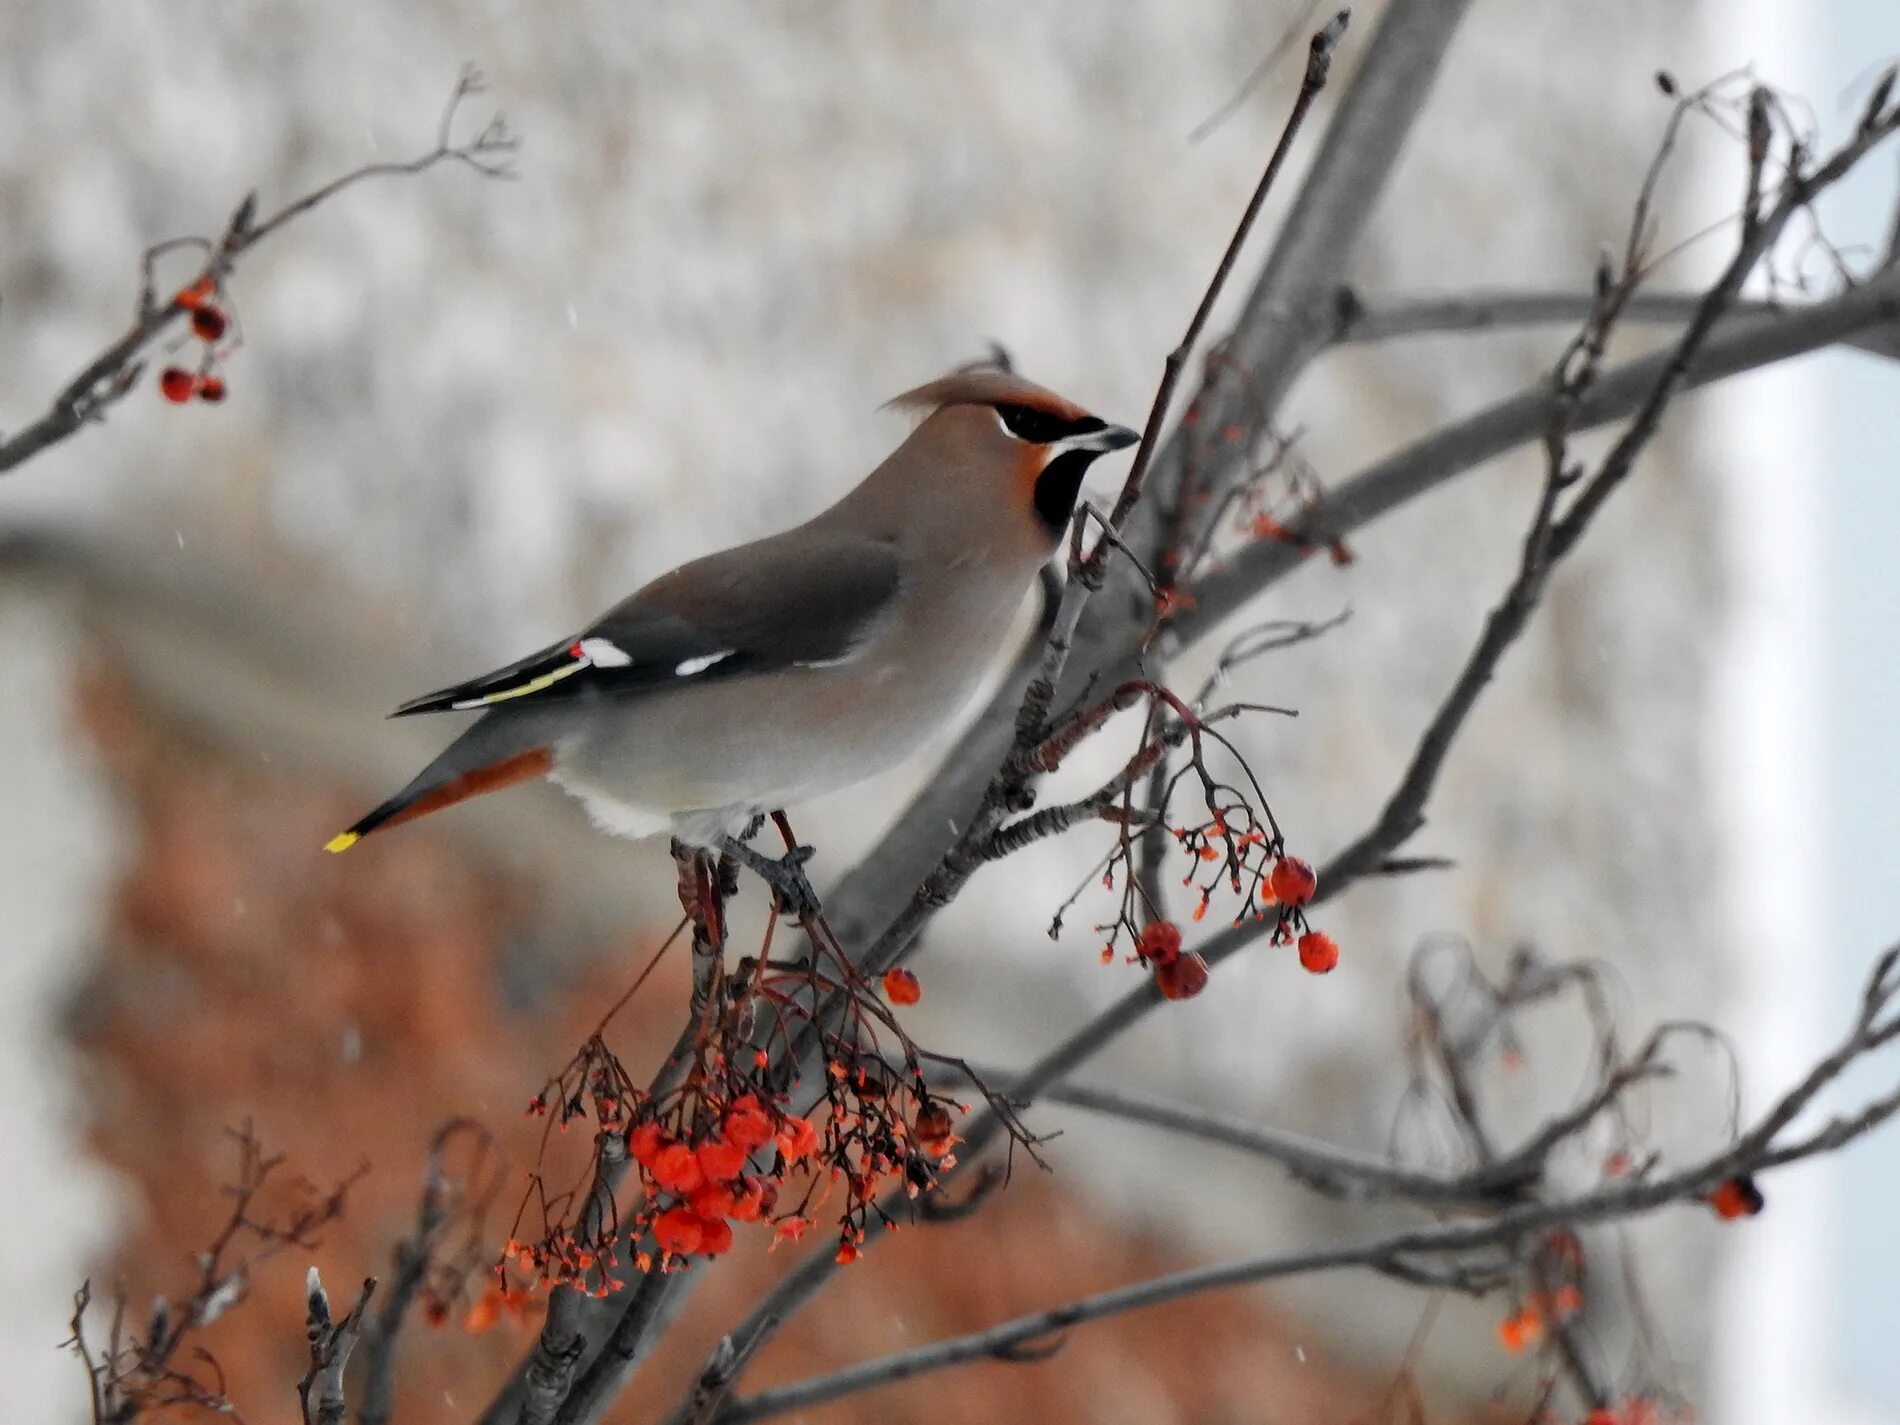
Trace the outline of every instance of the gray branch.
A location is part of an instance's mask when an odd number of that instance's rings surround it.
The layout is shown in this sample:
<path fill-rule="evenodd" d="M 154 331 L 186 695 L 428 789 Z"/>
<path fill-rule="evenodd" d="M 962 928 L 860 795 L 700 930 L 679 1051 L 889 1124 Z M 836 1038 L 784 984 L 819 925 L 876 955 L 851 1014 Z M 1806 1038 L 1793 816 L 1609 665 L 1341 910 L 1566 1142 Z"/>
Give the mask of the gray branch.
<path fill-rule="evenodd" d="M 1363 298 L 1354 290 L 1343 286 L 1334 294 L 1335 343 L 1344 345 L 1372 343 L 1418 336 L 1466 334 L 1550 325 L 1574 326 L 1585 320 L 1592 308 L 1593 296 L 1580 291 L 1478 290 L 1452 294 Z M 1669 326 L 1686 322 L 1694 313 L 1701 295 L 1693 292 L 1636 293 L 1621 314 L 1625 322 Z M 1900 359 L 1900 334 L 1877 327 L 1846 338 L 1842 344 L 1885 358 Z M 1732 307 L 1736 315 L 1786 316 L 1804 309 L 1767 301 L 1740 301 Z"/>
<path fill-rule="evenodd" d="M 1327 495 L 1323 510 L 1328 532 L 1346 536 L 1452 479 L 1540 436 L 1548 426 L 1556 398 L 1541 384 L 1492 405 L 1419 440 L 1371 466 Z M 1684 386 L 1688 390 L 1860 337 L 1888 339 L 1900 328 L 1900 270 L 1890 270 L 1864 285 L 1821 302 L 1775 314 L 1735 316 L 1719 323 L 1687 374 Z M 1201 580 L 1194 590 L 1195 604 L 1177 620 L 1173 628 L 1186 641 L 1202 638 L 1267 587 L 1303 563 L 1302 552 L 1279 541 L 1258 541 Z M 1585 430 L 1628 416 L 1644 400 L 1673 355 L 1663 352 L 1624 364 L 1603 377 L 1578 406 L 1574 429 Z"/>
<path fill-rule="evenodd" d="M 1870 975 L 1857 1021 L 1835 1048 L 1734 1143 L 1673 1174 L 1621 1182 L 1572 1198 L 1524 1204 L 1475 1222 L 1408 1230 L 1361 1243 L 1299 1254 L 1270 1253 L 1168 1274 L 1015 1318 L 985 1330 L 939 1341 L 734 1401 L 715 1418 L 723 1425 L 731 1425 L 807 1407 L 936 1370 L 981 1359 L 1008 1359 L 1012 1350 L 1087 1322 L 1220 1289 L 1350 1268 L 1375 1270 L 1396 1279 L 1454 1288 L 1473 1277 L 1456 1259 L 1492 1248 L 1507 1248 L 1537 1233 L 1630 1219 L 1669 1205 L 1696 1202 L 1719 1185 L 1739 1176 L 1760 1174 L 1820 1153 L 1840 1149 L 1900 1112 L 1900 1089 L 1869 1102 L 1860 1112 L 1789 1144 L 1776 1144 L 1780 1134 L 1853 1064 L 1900 1036 L 1900 1021 L 1887 1014 L 1900 985 L 1894 976 L 1900 949 L 1886 951 Z"/>
<path fill-rule="evenodd" d="M 1405 1168 L 1378 1156 L 1357 1152 L 1334 1144 L 1208 1112 L 1116 1090 L 1059 1083 L 1041 1091 L 1044 1100 L 1222 1145 L 1278 1164 L 1300 1183 L 1325 1196 L 1352 1202 L 1398 1199 L 1417 1205 L 1495 1208 L 1513 1195 L 1514 1184 L 1503 1176 L 1447 1175 Z M 1015 1094 L 1020 1076 L 984 1067 L 979 1071 L 983 1080 L 995 1089 Z"/>

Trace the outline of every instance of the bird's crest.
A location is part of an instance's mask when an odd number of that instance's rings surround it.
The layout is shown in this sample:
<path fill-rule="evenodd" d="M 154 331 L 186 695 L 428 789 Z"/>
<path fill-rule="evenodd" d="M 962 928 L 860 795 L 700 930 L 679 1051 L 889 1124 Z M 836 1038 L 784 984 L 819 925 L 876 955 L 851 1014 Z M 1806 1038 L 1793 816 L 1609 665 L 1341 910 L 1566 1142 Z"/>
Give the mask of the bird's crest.
<path fill-rule="evenodd" d="M 959 404 L 999 405 L 1008 404 L 1028 407 L 1071 422 L 1088 416 L 1087 410 L 1047 389 L 1010 371 L 988 367 L 975 369 L 963 368 L 898 396 L 886 403 L 887 409 L 925 412 Z"/>

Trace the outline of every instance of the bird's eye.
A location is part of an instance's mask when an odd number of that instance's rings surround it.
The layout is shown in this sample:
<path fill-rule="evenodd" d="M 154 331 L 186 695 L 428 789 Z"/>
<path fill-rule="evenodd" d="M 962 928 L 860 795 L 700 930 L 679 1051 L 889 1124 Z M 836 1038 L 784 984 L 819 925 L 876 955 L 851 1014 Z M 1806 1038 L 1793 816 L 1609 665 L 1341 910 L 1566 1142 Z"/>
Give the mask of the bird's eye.
<path fill-rule="evenodd" d="M 1042 410 L 1020 404 L 998 403 L 995 408 L 1000 421 L 1008 432 L 1016 438 L 1032 444 L 1049 444 L 1072 433 L 1074 422 Z"/>

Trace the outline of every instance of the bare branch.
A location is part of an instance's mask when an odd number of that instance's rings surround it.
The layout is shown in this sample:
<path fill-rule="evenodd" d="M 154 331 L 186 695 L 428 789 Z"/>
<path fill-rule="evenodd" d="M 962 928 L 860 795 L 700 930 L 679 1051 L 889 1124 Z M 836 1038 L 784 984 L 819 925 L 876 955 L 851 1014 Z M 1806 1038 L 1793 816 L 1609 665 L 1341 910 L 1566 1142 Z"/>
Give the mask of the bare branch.
<path fill-rule="evenodd" d="M 1353 288 L 1341 287 L 1334 295 L 1335 343 L 1343 345 L 1367 344 L 1416 337 L 1512 330 L 1548 325 L 1574 326 L 1589 317 L 1597 300 L 1592 293 L 1562 290 L 1475 290 L 1452 294 L 1363 298 Z M 1624 321 L 1661 326 L 1676 326 L 1691 318 L 1703 299 L 1700 292 L 1639 292 L 1632 296 L 1624 310 Z M 1733 313 L 1766 316 L 1786 314 L 1791 308 L 1764 301 L 1735 302 Z M 1864 334 L 1845 342 L 1881 355 L 1895 356 L 1893 346 Z"/>
<path fill-rule="evenodd" d="M 329 1301 L 315 1266 L 308 1271 L 306 1290 L 307 1322 L 310 1368 L 297 1387 L 304 1425 L 345 1425 L 347 1409 L 343 1380 L 350 1356 L 361 1333 L 364 1317 L 377 1286 L 376 1278 L 365 1279 L 355 1305 L 342 1321 L 333 1320 Z"/>
<path fill-rule="evenodd" d="M 386 1425 L 393 1411 L 396 1343 L 411 1308 L 428 1283 L 440 1240 L 458 1211 L 474 1210 L 471 1238 L 480 1239 L 480 1216 L 500 1186 L 500 1159 L 492 1154 L 494 1172 L 482 1172 L 491 1159 L 493 1140 L 484 1128 L 472 1119 L 457 1118 L 441 1127 L 431 1144 L 413 1232 L 394 1249 L 394 1279 L 379 1311 L 363 1320 L 361 1335 L 364 1358 L 362 1394 L 356 1412 L 359 1425 Z M 445 1160 L 450 1145 L 464 1137 L 476 1143 L 476 1157 L 470 1174 L 476 1181 L 459 1193 L 452 1184 Z M 459 1284 L 461 1272 L 450 1273 Z"/>
<path fill-rule="evenodd" d="M 1542 384 L 1487 407 L 1388 456 L 1330 492 L 1324 505 L 1329 530 L 1346 536 L 1458 476 L 1537 437 L 1548 425 L 1555 399 Z M 1891 271 L 1836 297 L 1775 316 L 1731 316 L 1717 325 L 1684 375 L 1682 389 L 1688 390 L 1825 348 L 1900 322 L 1900 271 Z M 1185 644 L 1204 636 L 1266 589 L 1304 563 L 1301 551 L 1273 541 L 1257 541 L 1196 583 L 1193 603 L 1173 626 Z M 1579 404 L 1572 429 L 1582 431 L 1628 416 L 1653 388 L 1673 353 L 1664 352 L 1632 361 L 1605 374 Z"/>
<path fill-rule="evenodd" d="M 1250 384 L 1277 398 L 1324 344 L 1294 339 L 1293 328 L 1327 331 L 1329 298 L 1385 183 L 1404 138 L 1421 110 L 1469 0 L 1406 0 L 1390 6 L 1331 122 L 1270 262 L 1247 298 L 1235 331 L 1224 344 L 1226 370 L 1255 369 L 1271 359 L 1271 381 Z M 1011 683 L 1002 688 L 943 761 L 945 770 L 912 802 L 872 854 L 835 886 L 827 902 L 832 925 L 847 944 L 863 944 L 905 915 L 905 900 L 975 815 L 991 770 L 1000 764 L 1016 737 L 1021 685 Z M 1134 656 L 1147 629 L 1151 603 L 1113 598 L 1092 600 L 1086 616 L 1065 637 L 1076 654 L 1056 701 L 1073 696 L 1093 673 L 1120 679 L 1135 674 Z M 1155 461 L 1153 484 L 1164 494 L 1179 483 L 1188 449 L 1183 431 L 1177 429 Z M 1143 501 L 1120 533 L 1137 548 L 1154 552 L 1153 509 Z M 1235 395 L 1210 411 L 1209 422 L 1222 421 L 1241 400 Z"/>
<path fill-rule="evenodd" d="M 1900 1111 L 1900 1089 L 1869 1104 L 1859 1113 L 1795 1143 L 1776 1145 L 1775 1138 L 1852 1064 L 1900 1035 L 1900 1019 L 1887 1013 L 1899 987 L 1893 979 L 1900 946 L 1884 954 L 1869 980 L 1862 1014 L 1838 1046 L 1734 1143 L 1687 1167 L 1655 1178 L 1624 1180 L 1576 1197 L 1519 1205 L 1477 1222 L 1413 1229 L 1348 1246 L 1295 1254 L 1266 1254 L 1160 1276 L 1013 1319 L 988 1329 L 940 1341 L 734 1401 L 715 1418 L 723 1425 L 764 1418 L 970 1361 L 991 1358 L 1083 1323 L 1220 1289 L 1354 1267 L 1437 1288 L 1484 1290 L 1495 1284 L 1494 1269 L 1458 1260 L 1489 1249 L 1509 1247 L 1541 1233 L 1633 1218 L 1665 1206 L 1698 1201 L 1721 1184 L 1845 1146 Z"/>
<path fill-rule="evenodd" d="M 1487 1175 L 1484 1182 L 1469 1174 L 1456 1177 L 1408 1169 L 1379 1157 L 1302 1136 L 1121 1091 L 1083 1085 L 1059 1084 L 1043 1089 L 1040 1099 L 1131 1122 L 1141 1123 L 1238 1150 L 1277 1163 L 1303 1185 L 1328 1197 L 1356 1202 L 1396 1198 L 1413 1204 L 1494 1208 L 1516 1195 L 1504 1175 Z M 985 1066 L 981 1071 L 988 1083 L 1015 1092 L 1016 1078 Z"/>
<path fill-rule="evenodd" d="M 1832 181 L 1879 139 L 1865 132 L 1811 178 L 1791 178 L 1772 214 L 1747 226 L 1736 260 L 1709 294 L 1682 340 L 1671 350 L 1591 382 L 1584 391 L 1528 393 L 1454 429 L 1456 439 L 1433 437 L 1444 465 L 1419 487 L 1425 489 L 1486 454 L 1482 442 L 1504 440 L 1501 449 L 1550 428 L 1560 410 L 1568 431 L 1634 411 L 1638 417 L 1601 468 L 1611 476 L 1586 488 L 1603 492 L 1569 510 L 1571 541 L 1609 490 L 1624 477 L 1673 395 L 1691 383 L 1835 340 L 1900 313 L 1900 291 L 1868 285 L 1789 318 L 1742 318 L 1728 331 L 1716 333 L 1716 321 L 1749 269 L 1782 225 L 1812 197 L 1814 183 Z M 1151 980 L 1072 1035 L 1024 1074 L 1014 1087 L 1025 1099 L 1054 1084 L 1160 1002 L 1162 997 Z M 796 1312 L 830 1277 L 833 1265 L 814 1254 L 775 1286 L 731 1337 L 744 1349 Z M 1340 494 L 1385 495 L 1390 503 L 1367 499 L 1358 509 L 1336 497 L 1326 504 L 1330 531 L 1345 533 L 1398 500 L 1391 461 L 1356 480 Z M 1230 577 L 1234 595 L 1222 605 L 1208 593 L 1222 590 L 1224 570 L 1204 579 L 1189 633 L 1212 626 L 1215 619 L 1258 591 L 1260 579 L 1244 585 Z M 1319 900 L 1336 893 L 1358 875 L 1383 867 L 1386 856 L 1366 854 L 1351 875 L 1344 866 L 1322 879 Z M 1298 556 L 1282 545 L 1261 542 L 1252 564 L 1276 577 L 1293 566 Z M 1200 947 L 1211 966 L 1252 938 L 1246 924 Z M 966 1129 L 964 1161 L 970 1161 L 995 1134 L 996 1126 L 984 1117 Z M 915 929 L 900 916 L 895 928 L 906 943 Z M 1425 462 L 1414 457 L 1405 476 L 1416 482 Z M 870 952 L 874 956 L 892 944 L 891 931 Z M 1756 161 L 1751 182 L 1758 183 L 1761 169 Z"/>
<path fill-rule="evenodd" d="M 1330 299 L 1378 202 L 1403 144 L 1427 101 L 1444 57 L 1468 7 L 1469 0 L 1403 0 L 1390 6 L 1367 48 L 1362 67 L 1338 107 L 1311 170 L 1282 227 L 1280 240 L 1238 321 L 1226 354 L 1236 368 L 1249 372 L 1251 395 L 1272 414 L 1295 378 L 1331 340 Z"/>

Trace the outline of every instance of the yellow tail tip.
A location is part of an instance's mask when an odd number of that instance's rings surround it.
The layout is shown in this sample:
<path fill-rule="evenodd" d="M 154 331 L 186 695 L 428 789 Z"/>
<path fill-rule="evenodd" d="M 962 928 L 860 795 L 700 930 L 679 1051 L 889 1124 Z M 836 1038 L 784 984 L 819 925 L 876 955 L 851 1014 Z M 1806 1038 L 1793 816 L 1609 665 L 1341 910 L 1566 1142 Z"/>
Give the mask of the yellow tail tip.
<path fill-rule="evenodd" d="M 340 853 L 346 851 L 361 839 L 358 833 L 350 831 L 345 831 L 335 836 L 325 844 L 324 850 L 331 853 Z"/>

